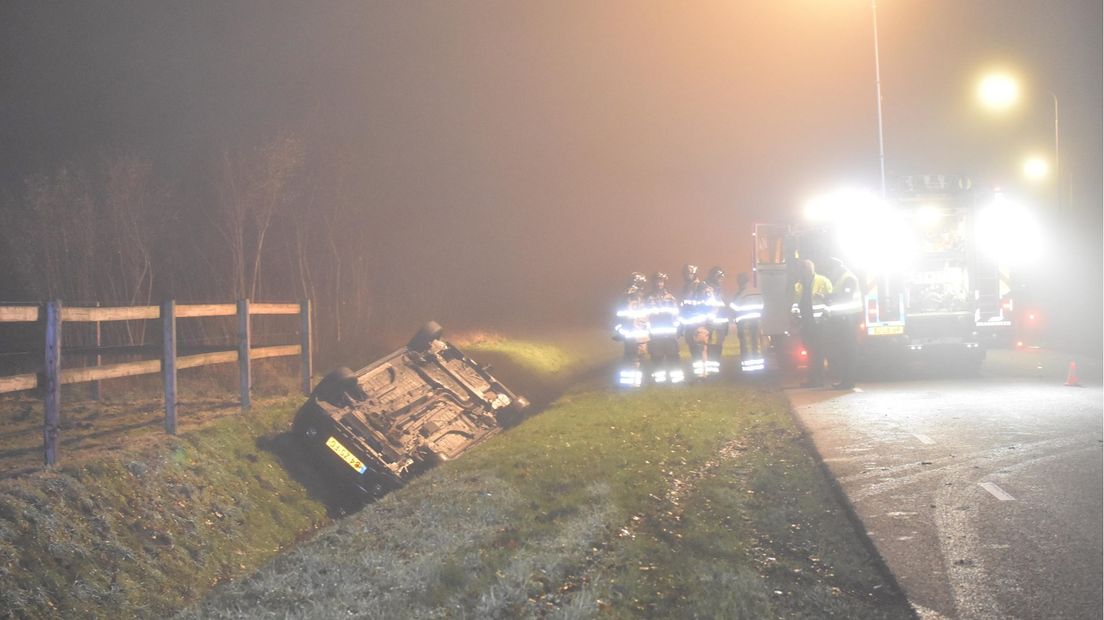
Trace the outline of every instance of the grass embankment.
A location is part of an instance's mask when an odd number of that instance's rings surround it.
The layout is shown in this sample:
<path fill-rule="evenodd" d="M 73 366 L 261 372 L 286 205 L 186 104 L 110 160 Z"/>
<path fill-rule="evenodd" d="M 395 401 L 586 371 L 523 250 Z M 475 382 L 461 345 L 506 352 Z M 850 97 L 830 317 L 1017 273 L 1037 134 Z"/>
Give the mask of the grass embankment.
<path fill-rule="evenodd" d="M 189 615 L 199 617 L 561 617 L 846 618 L 911 617 L 911 610 L 881 572 L 801 439 L 780 393 L 769 389 L 723 384 L 616 393 L 597 386 L 567 394 L 548 410 L 454 462 L 447 463 L 329 529 L 246 580 L 226 587 Z"/>
<path fill-rule="evenodd" d="M 452 342 L 481 363 L 493 365 L 492 373 L 516 393 L 524 395 L 538 408 L 546 406 L 575 384 L 594 375 L 597 369 L 610 365 L 621 356 L 622 345 L 611 340 L 608 333 L 598 330 L 571 332 L 553 339 L 530 338 L 514 339 L 490 332 L 469 332 L 450 337 Z"/>
<path fill-rule="evenodd" d="M 0 608 L 12 616 L 118 617 L 163 615 L 191 602 L 211 586 L 253 570 L 295 540 L 296 536 L 325 521 L 325 507 L 289 476 L 275 454 L 265 447 L 267 440 L 285 429 L 300 398 L 256 409 L 249 415 L 225 418 L 207 428 L 149 444 L 141 448 L 71 462 L 49 471 L 0 481 Z"/>
<path fill-rule="evenodd" d="M 59 442 L 60 461 L 64 463 L 95 457 L 106 452 L 127 450 L 164 439 L 164 408 L 160 376 L 149 375 L 103 382 L 103 400 L 90 400 L 89 384 L 62 385 Z M 43 460 L 43 408 L 41 395 L 29 392 L 0 396 L 0 477 L 10 477 L 40 471 Z M 177 413 L 178 432 L 182 434 L 207 427 L 215 421 L 239 413 L 237 368 L 230 365 L 211 366 L 180 371 Z M 298 364 L 276 359 L 255 362 L 253 390 L 254 399 L 265 403 L 275 397 L 295 393 L 297 389 Z"/>
<path fill-rule="evenodd" d="M 168 437 L 161 428 L 163 416 L 155 390 L 139 381 L 114 385 L 113 398 L 103 404 L 76 400 L 80 393 L 67 391 L 64 406 L 70 421 L 63 430 L 62 465 L 40 472 L 41 404 L 29 398 L 7 399 L 0 407 L 0 432 L 5 440 L 0 466 L 6 479 L 0 480 L 0 617 L 160 617 L 199 599 L 211 586 L 246 575 L 329 520 L 326 509 L 342 506 L 342 490 L 329 488 L 321 473 L 302 463 L 286 431 L 303 397 L 255 399 L 253 412 L 239 416 L 232 394 L 197 378 L 187 382 L 180 409 L 180 436 Z M 588 351 L 536 343 L 522 345 L 496 336 L 483 344 L 484 351 L 508 350 L 501 359 L 525 359 L 538 364 L 536 371 L 524 371 L 538 386 L 559 384 L 585 367 Z"/>

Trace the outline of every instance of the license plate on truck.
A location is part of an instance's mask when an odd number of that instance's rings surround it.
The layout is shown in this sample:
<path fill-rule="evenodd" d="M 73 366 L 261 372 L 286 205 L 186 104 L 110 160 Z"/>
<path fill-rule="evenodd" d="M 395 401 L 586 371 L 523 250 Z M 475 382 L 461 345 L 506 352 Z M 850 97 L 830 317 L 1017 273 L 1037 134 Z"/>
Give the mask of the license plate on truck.
<path fill-rule="evenodd" d="M 327 440 L 325 445 L 332 451 L 345 461 L 348 465 L 361 474 L 365 473 L 367 467 L 354 455 L 337 440 L 331 436 Z"/>

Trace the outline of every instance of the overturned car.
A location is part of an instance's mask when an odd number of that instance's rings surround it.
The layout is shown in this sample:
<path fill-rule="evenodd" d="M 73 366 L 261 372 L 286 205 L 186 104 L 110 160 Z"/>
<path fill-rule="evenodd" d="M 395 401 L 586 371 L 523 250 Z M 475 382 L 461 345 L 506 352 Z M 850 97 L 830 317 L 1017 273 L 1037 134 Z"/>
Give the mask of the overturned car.
<path fill-rule="evenodd" d="M 500 432 L 505 422 L 518 419 L 529 404 L 526 399 L 511 392 L 490 374 L 489 367 L 481 366 L 441 338 L 443 328 L 430 321 L 404 347 L 355 372 L 347 368 L 336 369 L 321 380 L 295 416 L 293 434 L 322 465 L 370 495 L 395 486 L 440 461 L 451 459 Z"/>

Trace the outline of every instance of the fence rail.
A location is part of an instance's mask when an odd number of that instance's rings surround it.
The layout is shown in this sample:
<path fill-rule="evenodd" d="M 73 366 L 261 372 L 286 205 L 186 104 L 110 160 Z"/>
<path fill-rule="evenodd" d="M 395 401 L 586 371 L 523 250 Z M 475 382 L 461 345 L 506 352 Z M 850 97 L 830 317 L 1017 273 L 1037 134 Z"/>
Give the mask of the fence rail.
<path fill-rule="evenodd" d="M 64 307 L 60 301 L 24 306 L 0 306 L 0 323 L 36 323 L 43 326 L 45 349 L 43 372 L 0 377 L 0 394 L 42 388 L 44 393 L 44 460 L 48 467 L 58 461 L 58 441 L 61 400 L 60 385 L 93 382 L 95 398 L 99 396 L 99 382 L 107 379 L 161 373 L 164 391 L 166 433 L 176 434 L 177 370 L 238 361 L 241 405 L 243 412 L 251 408 L 252 360 L 278 357 L 300 356 L 302 391 L 309 394 L 313 369 L 311 350 L 311 305 L 309 301 L 297 303 L 253 303 L 245 299 L 233 304 L 177 304 L 171 299 L 158 306 Z M 162 326 L 162 339 L 159 359 L 100 365 L 100 352 L 111 352 L 111 347 L 100 346 L 100 322 L 160 319 Z M 177 320 L 183 318 L 202 318 L 238 316 L 237 349 L 181 356 L 177 354 L 176 329 Z M 62 369 L 62 326 L 63 322 L 94 323 L 96 331 L 96 366 Z M 299 344 L 252 347 L 251 318 L 255 315 L 286 315 L 299 317 Z"/>

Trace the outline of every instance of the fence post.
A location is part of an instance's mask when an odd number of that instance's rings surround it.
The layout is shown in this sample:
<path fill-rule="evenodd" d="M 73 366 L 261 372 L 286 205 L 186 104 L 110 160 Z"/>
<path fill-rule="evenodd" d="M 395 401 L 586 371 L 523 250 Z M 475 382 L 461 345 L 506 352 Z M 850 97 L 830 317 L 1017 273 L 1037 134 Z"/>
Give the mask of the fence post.
<path fill-rule="evenodd" d="M 238 352 L 241 405 L 242 412 L 247 412 L 251 409 L 250 388 L 252 383 L 250 357 L 251 339 L 251 325 L 249 309 L 250 301 L 246 299 L 238 300 L 238 331 L 239 343 Z"/>
<path fill-rule="evenodd" d="M 309 299 L 305 299 L 300 304 L 301 365 L 302 381 L 302 387 L 303 393 L 309 395 L 312 387 L 313 366 L 312 353 L 311 310 L 311 303 Z"/>
<path fill-rule="evenodd" d="M 45 323 L 44 416 L 44 460 L 47 467 L 54 465 L 58 458 L 58 446 L 60 407 L 60 375 L 62 335 L 61 324 L 61 301 L 56 300 L 47 302 L 45 310 Z"/>
<path fill-rule="evenodd" d="M 176 416 L 177 393 L 176 341 L 175 301 L 171 299 L 163 301 L 161 306 L 160 315 L 162 326 L 163 337 L 161 365 L 164 389 L 165 415 L 165 429 L 168 434 L 175 435 L 177 431 Z"/>
<path fill-rule="evenodd" d="M 101 322 L 97 320 L 94 324 L 95 328 L 94 334 L 95 340 L 95 346 L 97 350 L 94 357 L 94 366 L 99 367 L 102 363 L 102 356 L 99 349 L 102 345 L 101 328 Z M 97 380 L 92 383 L 92 399 L 97 402 L 102 400 L 101 381 Z M 101 302 L 96 302 L 95 307 L 101 307 Z"/>

